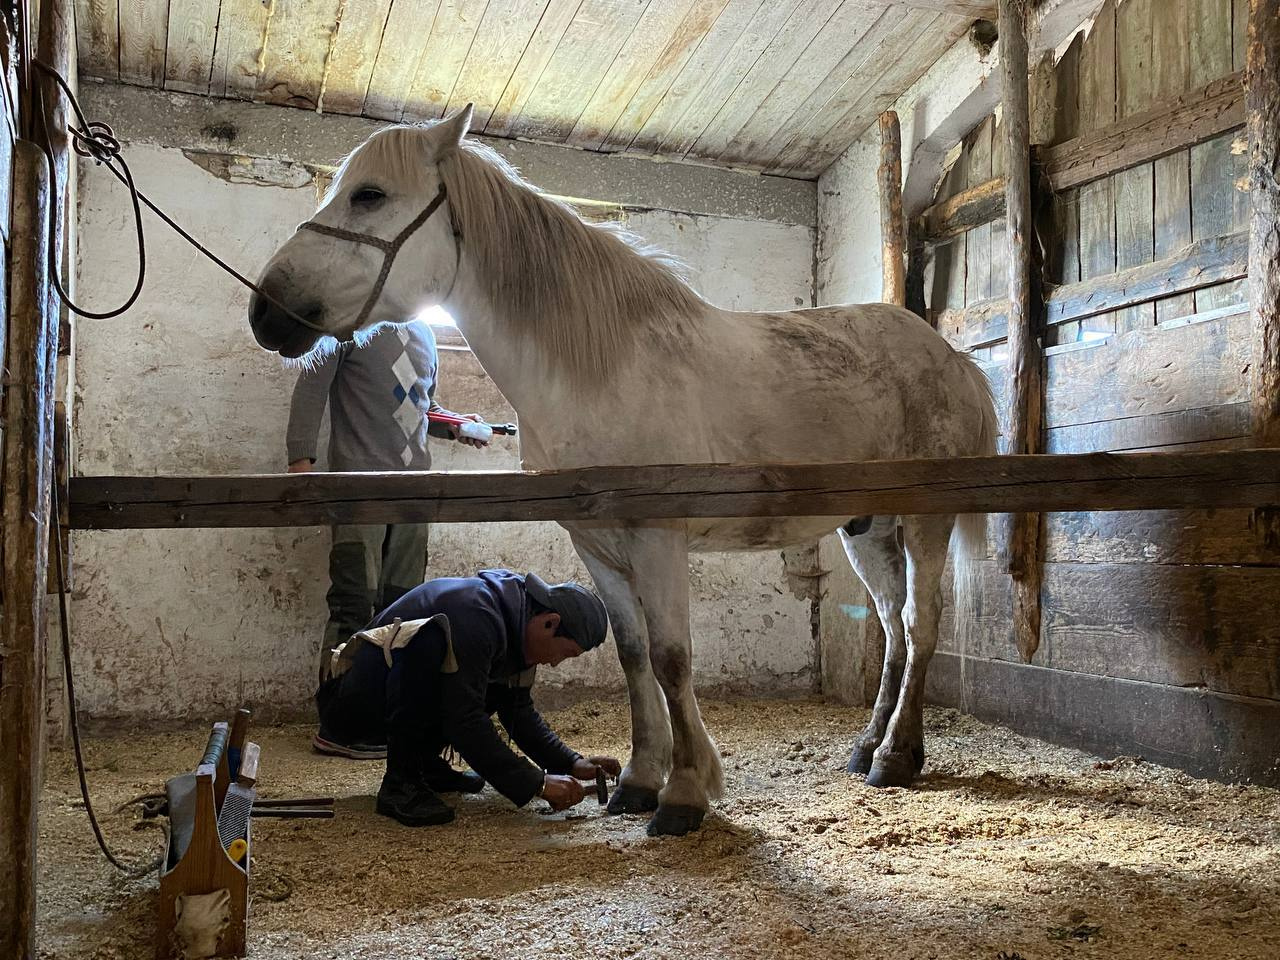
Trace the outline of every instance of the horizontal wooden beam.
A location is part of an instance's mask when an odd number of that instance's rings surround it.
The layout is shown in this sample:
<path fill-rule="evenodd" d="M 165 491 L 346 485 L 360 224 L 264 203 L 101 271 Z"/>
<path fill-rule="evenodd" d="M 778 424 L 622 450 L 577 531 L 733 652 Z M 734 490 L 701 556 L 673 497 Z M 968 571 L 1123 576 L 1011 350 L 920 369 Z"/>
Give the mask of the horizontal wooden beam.
<path fill-rule="evenodd" d="M 1006 339 L 1008 330 L 1008 319 L 1009 301 L 1006 296 L 982 301 L 966 308 L 945 311 L 939 318 L 937 328 L 954 345 L 963 350 L 971 350 L 992 345 Z"/>
<path fill-rule="evenodd" d="M 1171 257 L 1089 280 L 1054 288 L 1046 298 L 1046 321 L 1049 325 L 1069 322 L 1230 281 L 1246 276 L 1248 265 L 1248 233 L 1240 233 L 1193 242 Z"/>
<path fill-rule="evenodd" d="M 1005 177 L 997 177 L 969 188 L 954 196 L 930 206 L 916 218 L 916 228 L 925 243 L 938 243 L 955 237 L 974 227 L 987 223 L 1004 215 L 1006 183 Z"/>
<path fill-rule="evenodd" d="M 1098 130 L 1053 146 L 1041 147 L 1038 153 L 1039 162 L 1054 191 L 1062 191 L 1194 145 L 1245 124 L 1243 74 L 1235 73 Z"/>
<path fill-rule="evenodd" d="M 1239 279 L 1247 275 L 1248 235 L 1243 232 L 1194 242 L 1171 257 L 1086 281 L 1050 288 L 1046 295 L 1046 325 L 1062 324 Z M 946 311 L 939 319 L 939 329 L 963 350 L 991 345 L 1007 338 L 1008 299 L 1002 297 L 979 302 L 962 310 Z"/>
<path fill-rule="evenodd" d="M 71 480 L 71 523 L 81 529 L 313 526 L 341 523 L 538 521 L 555 520 L 610 521 L 681 518 L 823 516 L 838 518 L 876 514 L 1162 509 L 1280 504 L 1280 449 L 1216 453 L 1043 455 L 800 465 L 698 465 L 589 468 L 549 472 L 320 474 L 192 477 L 79 477 Z"/>

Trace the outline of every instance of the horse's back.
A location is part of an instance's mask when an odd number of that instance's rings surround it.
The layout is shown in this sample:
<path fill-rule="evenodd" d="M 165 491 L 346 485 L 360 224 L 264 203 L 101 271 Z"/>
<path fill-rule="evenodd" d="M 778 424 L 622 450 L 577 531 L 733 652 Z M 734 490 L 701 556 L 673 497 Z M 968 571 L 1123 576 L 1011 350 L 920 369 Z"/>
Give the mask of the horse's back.
<path fill-rule="evenodd" d="M 903 308 L 885 304 L 859 304 L 773 313 L 735 314 L 732 321 L 740 332 L 739 369 L 727 357 L 716 362 L 707 394 L 717 390 L 739 393 L 728 379 L 759 385 L 764 404 L 740 394 L 735 401 L 764 429 L 752 446 L 752 459 L 827 461 L 969 455 L 988 452 L 992 420 L 990 388 L 972 359 L 954 350 L 928 323 Z"/>

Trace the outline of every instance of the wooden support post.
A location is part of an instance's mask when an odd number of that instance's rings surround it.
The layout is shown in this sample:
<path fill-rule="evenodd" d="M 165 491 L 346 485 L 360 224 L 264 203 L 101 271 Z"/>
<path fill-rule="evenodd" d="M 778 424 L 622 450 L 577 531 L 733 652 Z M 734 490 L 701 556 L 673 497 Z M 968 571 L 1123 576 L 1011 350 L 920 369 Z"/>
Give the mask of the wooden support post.
<path fill-rule="evenodd" d="M 58 303 L 48 279 L 49 262 L 61 263 L 61 216 L 53 238 L 48 235 L 49 205 L 65 183 L 68 163 L 60 96 L 53 83 L 32 71 L 31 82 L 41 87 L 51 138 L 37 112 L 42 102 L 30 84 L 22 91 L 22 119 L 33 140 L 18 140 L 14 153 L 11 272 L 11 303 L 3 460 L 3 590 L 6 605 L 0 641 L 0 771 L 0 917 L 0 957 L 31 960 L 35 957 L 37 815 L 45 715 L 45 596 L 53 464 L 54 408 L 59 326 Z M 40 9 L 38 57 L 66 75 L 70 59 L 72 20 L 71 0 L 45 0 Z M 50 183 L 42 144 L 54 152 L 54 183 Z"/>
<path fill-rule="evenodd" d="M 1280 447 L 1280 0 L 1250 0 L 1246 66 L 1246 122 L 1252 214 L 1250 232 L 1248 273 L 1253 327 L 1252 398 L 1254 435 L 1258 446 Z M 1255 530 L 1266 545 L 1280 548 L 1280 509 L 1256 510 L 1253 517 Z"/>
<path fill-rule="evenodd" d="M 917 225 L 913 222 L 908 225 L 907 256 L 907 265 L 905 281 L 905 307 L 921 317 L 927 319 L 936 328 L 936 317 L 929 317 L 925 294 L 925 270 L 930 254 Z"/>
<path fill-rule="evenodd" d="M 902 176 L 901 135 L 898 115 L 893 111 L 887 111 L 879 116 L 881 140 L 881 159 L 878 169 L 882 242 L 882 300 L 887 303 L 906 305 L 905 252 L 905 229 L 901 194 Z"/>
<path fill-rule="evenodd" d="M 3 589 L 5 600 L 0 667 L 0 749 L 6 760 L 0 767 L 0 914 L 8 921 L 0 927 L 0 957 L 34 957 L 37 809 L 43 738 L 45 670 L 44 657 L 44 606 L 52 452 L 52 390 L 46 358 L 55 351 L 56 317 L 49 317 L 45 290 L 48 254 L 46 230 L 49 189 L 44 155 L 29 141 L 21 140 L 15 145 L 12 214 L 14 252 L 11 291 L 12 315 L 4 445 L 4 546 Z"/>
<path fill-rule="evenodd" d="M 882 302 L 906 306 L 905 225 L 902 202 L 902 158 L 900 122 L 896 112 L 891 110 L 881 114 L 878 119 L 881 142 L 880 161 L 877 172 L 882 244 Z M 879 616 L 864 620 L 861 648 L 861 672 L 864 677 L 877 677 L 884 658 L 886 635 Z M 864 701 L 868 705 L 875 701 L 873 694 Z M 863 599 L 864 604 L 871 605 L 869 599 Z"/>
<path fill-rule="evenodd" d="M 1003 88 L 1003 127 L 1005 152 L 1009 306 L 1008 321 L 1009 376 L 1011 387 L 1010 454 L 1040 453 L 1042 448 L 1042 357 L 1038 333 L 1039 300 L 1033 268 L 1032 177 L 1030 150 L 1029 72 L 1027 29 L 1027 0 L 1000 0 L 999 26 Z M 1023 659 L 1029 662 L 1039 645 L 1041 608 L 1040 513 L 1015 514 L 1009 526 L 1005 549 L 1006 568 L 1014 580 L 1014 638 Z"/>

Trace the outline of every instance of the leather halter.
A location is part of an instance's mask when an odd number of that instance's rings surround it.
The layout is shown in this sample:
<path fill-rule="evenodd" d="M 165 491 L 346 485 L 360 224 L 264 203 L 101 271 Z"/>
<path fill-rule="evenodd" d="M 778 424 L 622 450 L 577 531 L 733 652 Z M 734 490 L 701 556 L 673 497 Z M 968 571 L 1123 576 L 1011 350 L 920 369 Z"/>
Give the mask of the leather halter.
<path fill-rule="evenodd" d="M 402 246 L 416 230 L 423 226 L 440 207 L 446 198 L 446 187 L 441 183 L 435 196 L 419 215 L 407 225 L 391 240 L 308 221 L 301 224 L 298 229 L 308 229 L 335 238 L 372 246 L 382 251 L 384 258 L 381 270 L 356 320 L 355 329 L 360 329 L 380 296 L 396 257 Z M 307 322 L 306 325 L 323 333 L 328 332 Z M 455 229 L 454 234 L 457 240 L 459 235 Z M 458 253 L 460 259 L 460 247 Z"/>

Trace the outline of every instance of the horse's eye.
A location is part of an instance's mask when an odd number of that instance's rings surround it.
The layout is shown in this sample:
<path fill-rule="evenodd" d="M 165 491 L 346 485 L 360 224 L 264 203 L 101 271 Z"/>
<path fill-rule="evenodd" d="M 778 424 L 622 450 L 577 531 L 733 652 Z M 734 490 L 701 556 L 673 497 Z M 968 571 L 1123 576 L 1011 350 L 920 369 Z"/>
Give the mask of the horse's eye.
<path fill-rule="evenodd" d="M 379 189 L 374 187 L 363 187 L 354 192 L 351 198 L 352 205 L 371 205 L 385 198 L 385 193 Z"/>

